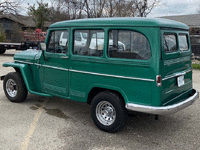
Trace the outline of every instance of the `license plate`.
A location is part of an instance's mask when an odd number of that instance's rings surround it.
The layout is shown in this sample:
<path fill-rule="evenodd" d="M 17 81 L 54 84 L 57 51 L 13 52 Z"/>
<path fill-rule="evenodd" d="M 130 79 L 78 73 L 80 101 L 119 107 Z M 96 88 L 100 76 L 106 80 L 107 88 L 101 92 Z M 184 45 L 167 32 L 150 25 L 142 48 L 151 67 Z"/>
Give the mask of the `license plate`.
<path fill-rule="evenodd" d="M 185 84 L 184 79 L 184 75 L 177 77 L 178 87 L 180 87 L 184 85 Z"/>

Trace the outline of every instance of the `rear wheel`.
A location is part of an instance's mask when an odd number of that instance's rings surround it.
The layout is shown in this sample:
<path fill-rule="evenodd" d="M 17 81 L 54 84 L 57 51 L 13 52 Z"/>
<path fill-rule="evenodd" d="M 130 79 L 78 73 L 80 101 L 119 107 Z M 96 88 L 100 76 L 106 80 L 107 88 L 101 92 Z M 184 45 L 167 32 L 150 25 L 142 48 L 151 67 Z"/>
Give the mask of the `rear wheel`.
<path fill-rule="evenodd" d="M 94 122 L 97 127 L 104 131 L 109 132 L 114 132 L 118 131 L 124 127 L 126 123 L 128 116 L 128 114 L 123 101 L 121 98 L 114 93 L 113 93 L 106 91 L 107 92 L 102 92 L 96 95 L 92 101 L 91 105 L 92 105 L 91 111 L 91 115 Z"/>
<path fill-rule="evenodd" d="M 5 94 L 8 99 L 13 102 L 21 102 L 25 100 L 27 96 L 27 94 L 28 92 L 22 77 L 20 73 L 16 72 L 11 72 L 13 73 L 8 73 L 4 79 L 3 86 Z"/>
<path fill-rule="evenodd" d="M 3 54 L 7 51 L 5 49 L 0 49 L 0 54 Z"/>

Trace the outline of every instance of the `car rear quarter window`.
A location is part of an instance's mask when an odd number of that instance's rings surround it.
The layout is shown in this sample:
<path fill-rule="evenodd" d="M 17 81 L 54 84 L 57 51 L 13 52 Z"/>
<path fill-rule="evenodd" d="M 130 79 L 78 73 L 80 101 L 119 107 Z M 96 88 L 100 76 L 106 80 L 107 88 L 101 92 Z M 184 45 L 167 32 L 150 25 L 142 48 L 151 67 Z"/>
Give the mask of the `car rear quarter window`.
<path fill-rule="evenodd" d="M 115 58 L 132 59 L 136 59 L 147 60 L 151 58 L 151 51 L 149 42 L 146 37 L 142 34 L 141 33 L 129 30 L 110 30 L 109 33 L 109 38 L 108 53 L 108 57 Z"/>

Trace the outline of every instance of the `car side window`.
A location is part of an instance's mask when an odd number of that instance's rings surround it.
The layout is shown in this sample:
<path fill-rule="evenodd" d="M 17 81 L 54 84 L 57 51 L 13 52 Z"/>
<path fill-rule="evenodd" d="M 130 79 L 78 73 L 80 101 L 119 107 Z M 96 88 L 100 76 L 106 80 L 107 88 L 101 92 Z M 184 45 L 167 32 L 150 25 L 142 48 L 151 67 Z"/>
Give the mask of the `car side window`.
<path fill-rule="evenodd" d="M 73 54 L 78 55 L 95 56 L 99 57 L 103 56 L 104 40 L 104 31 L 102 30 L 75 30 L 74 33 L 74 45 Z"/>
<path fill-rule="evenodd" d="M 51 31 L 48 44 L 47 47 L 47 52 L 56 53 L 67 53 L 68 49 L 68 31 L 66 30 L 59 30 L 55 31 Z"/>
<path fill-rule="evenodd" d="M 138 32 L 127 30 L 110 30 L 109 33 L 109 38 L 108 53 L 108 57 L 115 58 L 134 59 L 138 59 L 147 60 L 151 58 L 151 52 L 150 45 L 146 37 L 142 34 Z"/>

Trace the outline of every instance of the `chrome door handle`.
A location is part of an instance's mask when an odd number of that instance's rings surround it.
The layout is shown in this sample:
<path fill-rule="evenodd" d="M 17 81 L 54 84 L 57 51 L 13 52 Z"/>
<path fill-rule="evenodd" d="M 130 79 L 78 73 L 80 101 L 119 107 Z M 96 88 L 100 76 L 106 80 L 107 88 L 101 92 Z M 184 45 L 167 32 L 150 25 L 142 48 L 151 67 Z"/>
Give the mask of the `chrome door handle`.
<path fill-rule="evenodd" d="M 68 59 L 70 57 L 66 56 L 62 56 L 61 58 Z"/>

